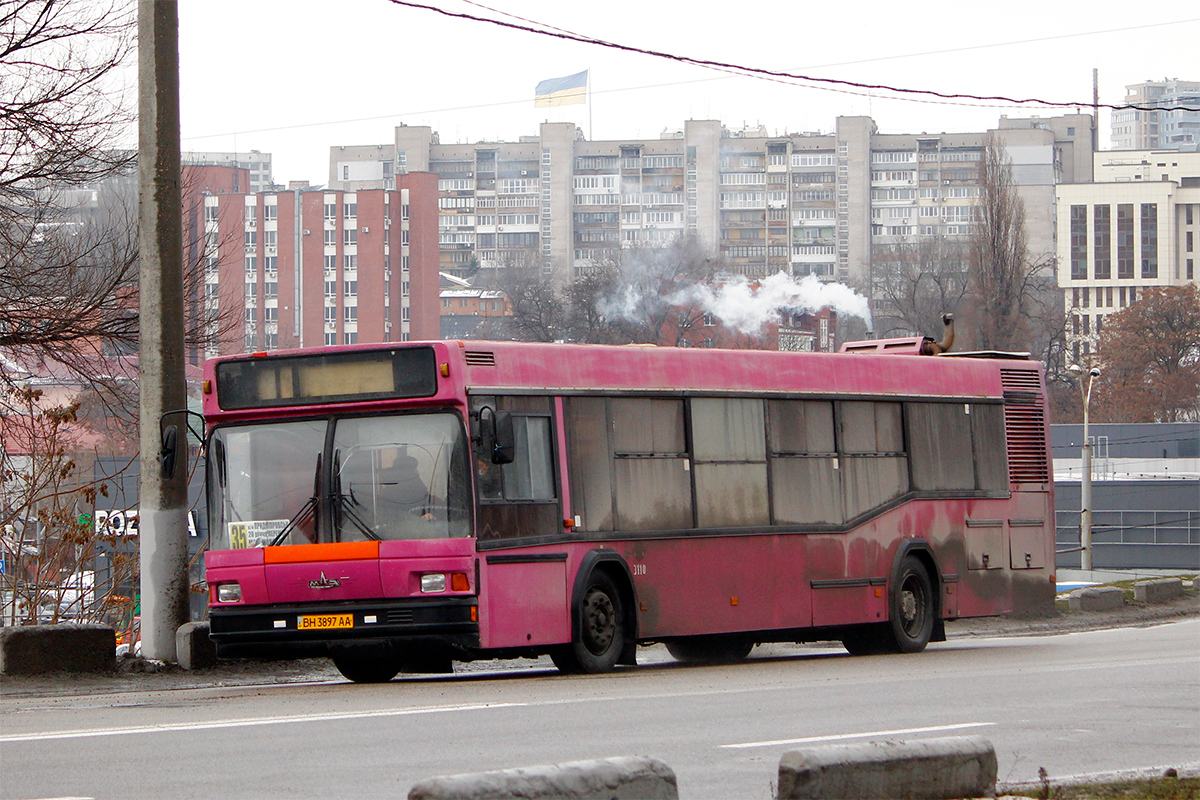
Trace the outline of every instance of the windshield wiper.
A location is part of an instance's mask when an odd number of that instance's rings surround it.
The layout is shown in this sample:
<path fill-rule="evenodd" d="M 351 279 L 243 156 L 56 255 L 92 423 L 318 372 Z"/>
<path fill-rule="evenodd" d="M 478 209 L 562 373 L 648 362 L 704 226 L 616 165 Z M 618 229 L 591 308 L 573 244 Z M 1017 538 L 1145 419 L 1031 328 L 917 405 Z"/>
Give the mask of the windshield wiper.
<path fill-rule="evenodd" d="M 350 521 L 356 529 L 369 539 L 377 541 L 382 540 L 350 506 L 357 502 L 349 495 L 339 493 L 337 496 L 339 509 L 346 519 Z"/>
<path fill-rule="evenodd" d="M 310 518 L 314 516 L 319 503 L 319 486 L 321 462 L 321 455 L 317 455 L 313 494 L 268 545 L 272 547 L 280 544 L 291 532 Z"/>
<path fill-rule="evenodd" d="M 373 531 L 369 525 L 351 508 L 351 504 L 358 504 L 352 495 L 343 494 L 341 488 L 340 461 L 340 450 L 335 450 L 333 466 L 334 486 L 334 495 L 337 501 L 334 508 L 338 516 L 334 526 L 335 534 L 341 528 L 340 519 L 342 515 L 361 533 L 370 540 L 380 541 L 381 537 Z"/>

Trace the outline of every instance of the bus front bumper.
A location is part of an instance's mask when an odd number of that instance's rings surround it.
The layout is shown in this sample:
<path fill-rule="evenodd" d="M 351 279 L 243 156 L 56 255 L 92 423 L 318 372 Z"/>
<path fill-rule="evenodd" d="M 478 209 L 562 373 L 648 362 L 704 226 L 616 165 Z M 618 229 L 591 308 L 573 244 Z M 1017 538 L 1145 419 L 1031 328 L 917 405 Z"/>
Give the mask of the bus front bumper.
<path fill-rule="evenodd" d="M 457 597 L 415 598 L 346 601 L 317 604 L 295 604 L 240 607 L 222 606 L 210 608 L 210 637 L 217 646 L 218 655 L 225 657 L 264 657 L 287 658 L 325 655 L 331 647 L 361 643 L 386 642 L 405 649 L 424 646 L 467 651 L 478 649 L 480 640 L 477 618 L 478 598 L 473 596 Z"/>

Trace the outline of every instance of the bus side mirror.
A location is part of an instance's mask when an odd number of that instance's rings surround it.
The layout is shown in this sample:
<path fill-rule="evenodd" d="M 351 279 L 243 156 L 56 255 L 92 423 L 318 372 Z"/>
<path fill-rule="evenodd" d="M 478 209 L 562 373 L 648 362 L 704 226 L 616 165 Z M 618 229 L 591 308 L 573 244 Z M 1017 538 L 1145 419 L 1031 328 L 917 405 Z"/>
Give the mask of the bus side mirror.
<path fill-rule="evenodd" d="M 171 424 L 164 427 L 162 434 L 162 448 L 160 452 L 161 474 L 163 479 L 168 480 L 174 476 L 178 452 L 178 425 Z"/>
<path fill-rule="evenodd" d="M 480 413 L 480 443 L 491 463 L 500 465 L 512 463 L 515 457 L 515 439 L 513 423 L 511 413 L 506 411 L 493 411 L 486 409 L 492 413 Z"/>

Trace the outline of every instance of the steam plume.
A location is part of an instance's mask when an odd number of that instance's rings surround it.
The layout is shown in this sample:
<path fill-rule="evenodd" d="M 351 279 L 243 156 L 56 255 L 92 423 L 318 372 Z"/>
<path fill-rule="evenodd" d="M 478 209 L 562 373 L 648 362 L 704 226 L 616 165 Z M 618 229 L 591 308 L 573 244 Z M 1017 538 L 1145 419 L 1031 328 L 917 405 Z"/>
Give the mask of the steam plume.
<path fill-rule="evenodd" d="M 725 327 L 750 335 L 758 334 L 769 322 L 778 322 L 781 309 L 812 313 L 828 307 L 841 315 L 862 318 L 869 328 L 873 328 L 868 299 L 844 284 L 822 282 L 811 274 L 798 281 L 784 272 L 779 272 L 753 285 L 745 276 L 735 275 L 716 286 L 697 284 L 684 288 L 667 299 L 672 304 L 696 303 L 718 318 Z"/>

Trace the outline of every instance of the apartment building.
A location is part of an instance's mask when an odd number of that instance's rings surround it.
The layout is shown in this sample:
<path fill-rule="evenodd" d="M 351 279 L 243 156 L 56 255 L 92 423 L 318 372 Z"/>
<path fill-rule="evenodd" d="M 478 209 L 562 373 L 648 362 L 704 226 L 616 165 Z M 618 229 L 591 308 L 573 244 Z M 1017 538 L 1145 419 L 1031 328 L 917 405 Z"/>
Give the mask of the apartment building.
<path fill-rule="evenodd" d="M 255 150 L 247 152 L 220 152 L 188 151 L 182 152 L 182 162 L 185 166 L 234 167 L 245 171 L 245 177 L 249 183 L 240 186 L 241 192 L 262 193 L 274 189 L 272 170 L 272 155 Z"/>
<path fill-rule="evenodd" d="M 445 145 L 429 126 L 399 126 L 392 144 L 330 148 L 330 188 L 338 191 L 386 188 L 408 171 L 429 171 L 438 175 L 440 267 L 457 275 L 470 266 L 500 267 L 518 260 L 536 258 L 548 275 L 565 280 L 616 257 L 622 248 L 663 243 L 684 234 L 695 234 L 737 272 L 756 278 L 783 271 L 868 286 L 873 251 L 925 235 L 966 236 L 979 198 L 978 164 L 988 133 L 883 135 L 869 117 L 839 117 L 833 133 L 769 135 L 763 127 L 733 132 L 714 120 L 687 120 L 682 128 L 654 139 L 587 141 L 573 123 L 544 123 L 537 134 L 516 141 Z M 1026 204 L 1030 245 L 1037 254 L 1054 253 L 1054 188 L 1057 183 L 1090 180 L 1092 118 L 1086 114 L 1054 118 L 1002 119 L 994 133 L 1011 156 L 1018 190 Z"/>
<path fill-rule="evenodd" d="M 436 175 L 411 172 L 400 177 L 394 188 L 353 191 L 314 189 L 257 193 L 199 193 L 198 202 L 185 202 L 185 208 L 202 207 L 202 218 L 185 225 L 185 240 L 200 248 L 204 264 L 203 297 L 192 298 L 202 309 L 210 334 L 221 333 L 204 355 L 331 345 L 439 338 L 437 210 Z"/>
<path fill-rule="evenodd" d="M 1150 81 L 1126 86 L 1125 104 L 1157 107 L 1165 110 L 1115 110 L 1111 118 L 1111 138 L 1113 150 L 1161 150 L 1187 148 L 1200 144 L 1200 82 L 1165 78 L 1161 81 Z"/>
<path fill-rule="evenodd" d="M 1069 321 L 1068 340 L 1076 362 L 1094 352 L 1107 316 L 1132 304 L 1146 287 L 1180 285 L 1197 282 L 1196 263 L 1200 241 L 1200 153 L 1169 150 L 1106 151 L 1095 154 L 1095 182 L 1059 185 L 1057 195 L 1059 236 L 1058 249 L 1058 285 L 1062 288 Z"/>

